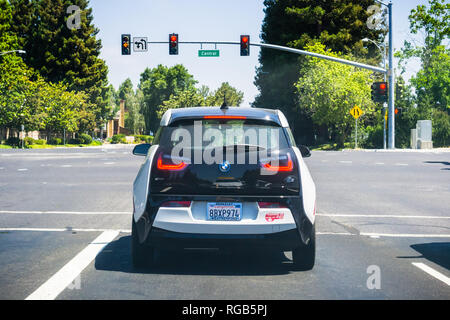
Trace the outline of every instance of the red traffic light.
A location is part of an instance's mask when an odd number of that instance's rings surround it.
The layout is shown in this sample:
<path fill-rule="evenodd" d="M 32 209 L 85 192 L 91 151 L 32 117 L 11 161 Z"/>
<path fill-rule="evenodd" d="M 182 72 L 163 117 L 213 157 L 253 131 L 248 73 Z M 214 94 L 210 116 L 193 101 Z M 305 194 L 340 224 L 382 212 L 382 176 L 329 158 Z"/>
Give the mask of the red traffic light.
<path fill-rule="evenodd" d="M 240 38 L 240 55 L 243 56 L 249 56 L 250 54 L 250 50 L 249 46 L 250 42 L 250 36 L 248 35 L 241 35 Z"/>
<path fill-rule="evenodd" d="M 379 89 L 380 87 L 381 90 L 385 90 L 386 88 L 386 84 L 384 83 L 380 83 Z"/>
<path fill-rule="evenodd" d="M 172 33 L 174 34 L 169 34 L 169 55 L 178 55 L 178 34 Z"/>

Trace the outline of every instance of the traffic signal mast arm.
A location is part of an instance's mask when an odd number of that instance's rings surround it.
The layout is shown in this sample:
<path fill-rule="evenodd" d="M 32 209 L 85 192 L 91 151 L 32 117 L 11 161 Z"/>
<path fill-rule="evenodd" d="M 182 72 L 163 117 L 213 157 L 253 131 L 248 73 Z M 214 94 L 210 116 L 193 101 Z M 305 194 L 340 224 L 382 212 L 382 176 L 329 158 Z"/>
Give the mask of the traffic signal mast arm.
<path fill-rule="evenodd" d="M 256 46 L 283 51 L 304 55 L 315 57 L 349 65 L 356 67 L 370 70 L 376 72 L 387 74 L 388 70 L 378 67 L 360 63 L 348 60 L 325 55 L 307 51 L 288 47 L 270 44 L 260 43 L 249 43 L 249 46 Z M 178 44 L 211 44 L 218 45 L 222 44 L 229 45 L 241 45 L 241 42 L 231 41 L 179 41 Z M 168 41 L 149 41 L 148 44 L 168 44 Z"/>

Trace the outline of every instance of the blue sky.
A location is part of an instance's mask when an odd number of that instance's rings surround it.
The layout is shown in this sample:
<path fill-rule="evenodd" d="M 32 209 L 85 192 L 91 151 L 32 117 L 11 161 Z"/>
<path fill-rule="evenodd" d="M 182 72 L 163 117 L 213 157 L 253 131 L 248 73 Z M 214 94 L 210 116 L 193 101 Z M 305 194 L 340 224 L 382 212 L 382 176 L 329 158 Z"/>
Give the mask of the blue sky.
<path fill-rule="evenodd" d="M 101 56 L 107 63 L 109 70 L 109 81 L 117 88 L 126 78 L 130 78 L 136 87 L 139 77 L 146 67 L 152 68 L 160 64 L 171 66 L 177 64 L 183 64 L 201 85 L 207 85 L 213 91 L 223 82 L 228 82 L 233 86 L 244 92 L 244 102 L 241 106 L 246 106 L 253 101 L 258 92 L 253 83 L 258 60 L 259 48 L 251 47 L 251 57 L 240 57 L 239 46 L 229 45 L 219 45 L 220 58 L 199 58 L 197 52 L 201 45 L 180 45 L 178 56 L 169 56 L 167 44 L 150 45 L 148 53 L 134 53 L 130 56 L 122 56 L 120 49 L 120 34 L 128 33 L 135 37 L 141 36 L 148 37 L 150 41 L 167 41 L 169 33 L 178 33 L 181 41 L 239 41 L 240 34 L 249 34 L 252 42 L 261 42 L 259 37 L 264 16 L 262 0 L 135 0 L 131 1 L 115 0 L 91 0 L 89 5 L 93 8 L 94 24 L 100 31 L 98 36 L 102 41 L 103 48 Z M 419 4 L 427 4 L 427 0 L 394 0 L 394 49 L 400 49 L 405 39 L 410 40 L 417 38 L 409 33 L 408 14 Z M 408 65 L 407 78 L 419 70 L 420 65 L 415 61 Z M 214 45 L 203 46 L 203 49 L 214 49 Z"/>

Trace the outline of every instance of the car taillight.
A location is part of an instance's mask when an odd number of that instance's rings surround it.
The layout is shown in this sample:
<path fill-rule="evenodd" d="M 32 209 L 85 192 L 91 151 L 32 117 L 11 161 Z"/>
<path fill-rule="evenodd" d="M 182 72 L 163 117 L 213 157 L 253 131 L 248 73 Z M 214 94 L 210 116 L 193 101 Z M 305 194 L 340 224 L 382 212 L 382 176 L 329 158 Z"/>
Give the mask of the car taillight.
<path fill-rule="evenodd" d="M 162 154 L 160 154 L 157 161 L 157 168 L 160 170 L 174 171 L 178 171 L 182 170 L 187 167 L 187 164 L 186 163 L 182 161 L 178 163 L 172 163 L 174 162 L 170 159 L 165 158 Z"/>
<path fill-rule="evenodd" d="M 161 207 L 190 207 L 191 203 L 191 201 L 167 201 L 163 203 L 162 202 Z"/>
<path fill-rule="evenodd" d="M 262 209 L 271 208 L 289 208 L 286 205 L 278 202 L 258 202 L 259 209 L 260 208 L 264 208 Z"/>
<path fill-rule="evenodd" d="M 265 169 L 270 171 L 281 172 L 287 172 L 292 171 L 294 167 L 293 162 L 291 158 L 289 153 L 285 156 L 280 156 L 278 159 L 277 163 L 272 164 L 271 160 L 264 161 L 263 159 L 261 162 L 261 166 Z"/>

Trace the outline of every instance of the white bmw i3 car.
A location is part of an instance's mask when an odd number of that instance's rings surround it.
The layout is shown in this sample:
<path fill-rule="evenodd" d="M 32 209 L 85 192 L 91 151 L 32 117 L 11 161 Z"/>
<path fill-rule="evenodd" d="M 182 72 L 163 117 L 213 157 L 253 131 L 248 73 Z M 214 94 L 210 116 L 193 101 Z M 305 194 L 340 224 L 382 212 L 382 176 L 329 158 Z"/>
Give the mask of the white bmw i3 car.
<path fill-rule="evenodd" d="M 287 121 L 281 110 L 234 107 L 193 107 L 168 110 L 163 116 L 152 145 L 148 144 L 136 145 L 132 154 L 146 156 L 133 184 L 132 257 L 134 267 L 150 266 L 154 261 L 154 250 L 160 248 L 215 248 L 224 249 L 237 248 L 292 251 L 294 267 L 299 270 L 308 270 L 313 268 L 315 261 L 315 208 L 316 196 L 315 185 L 303 158 L 311 156 L 308 148 L 296 145 Z"/>

